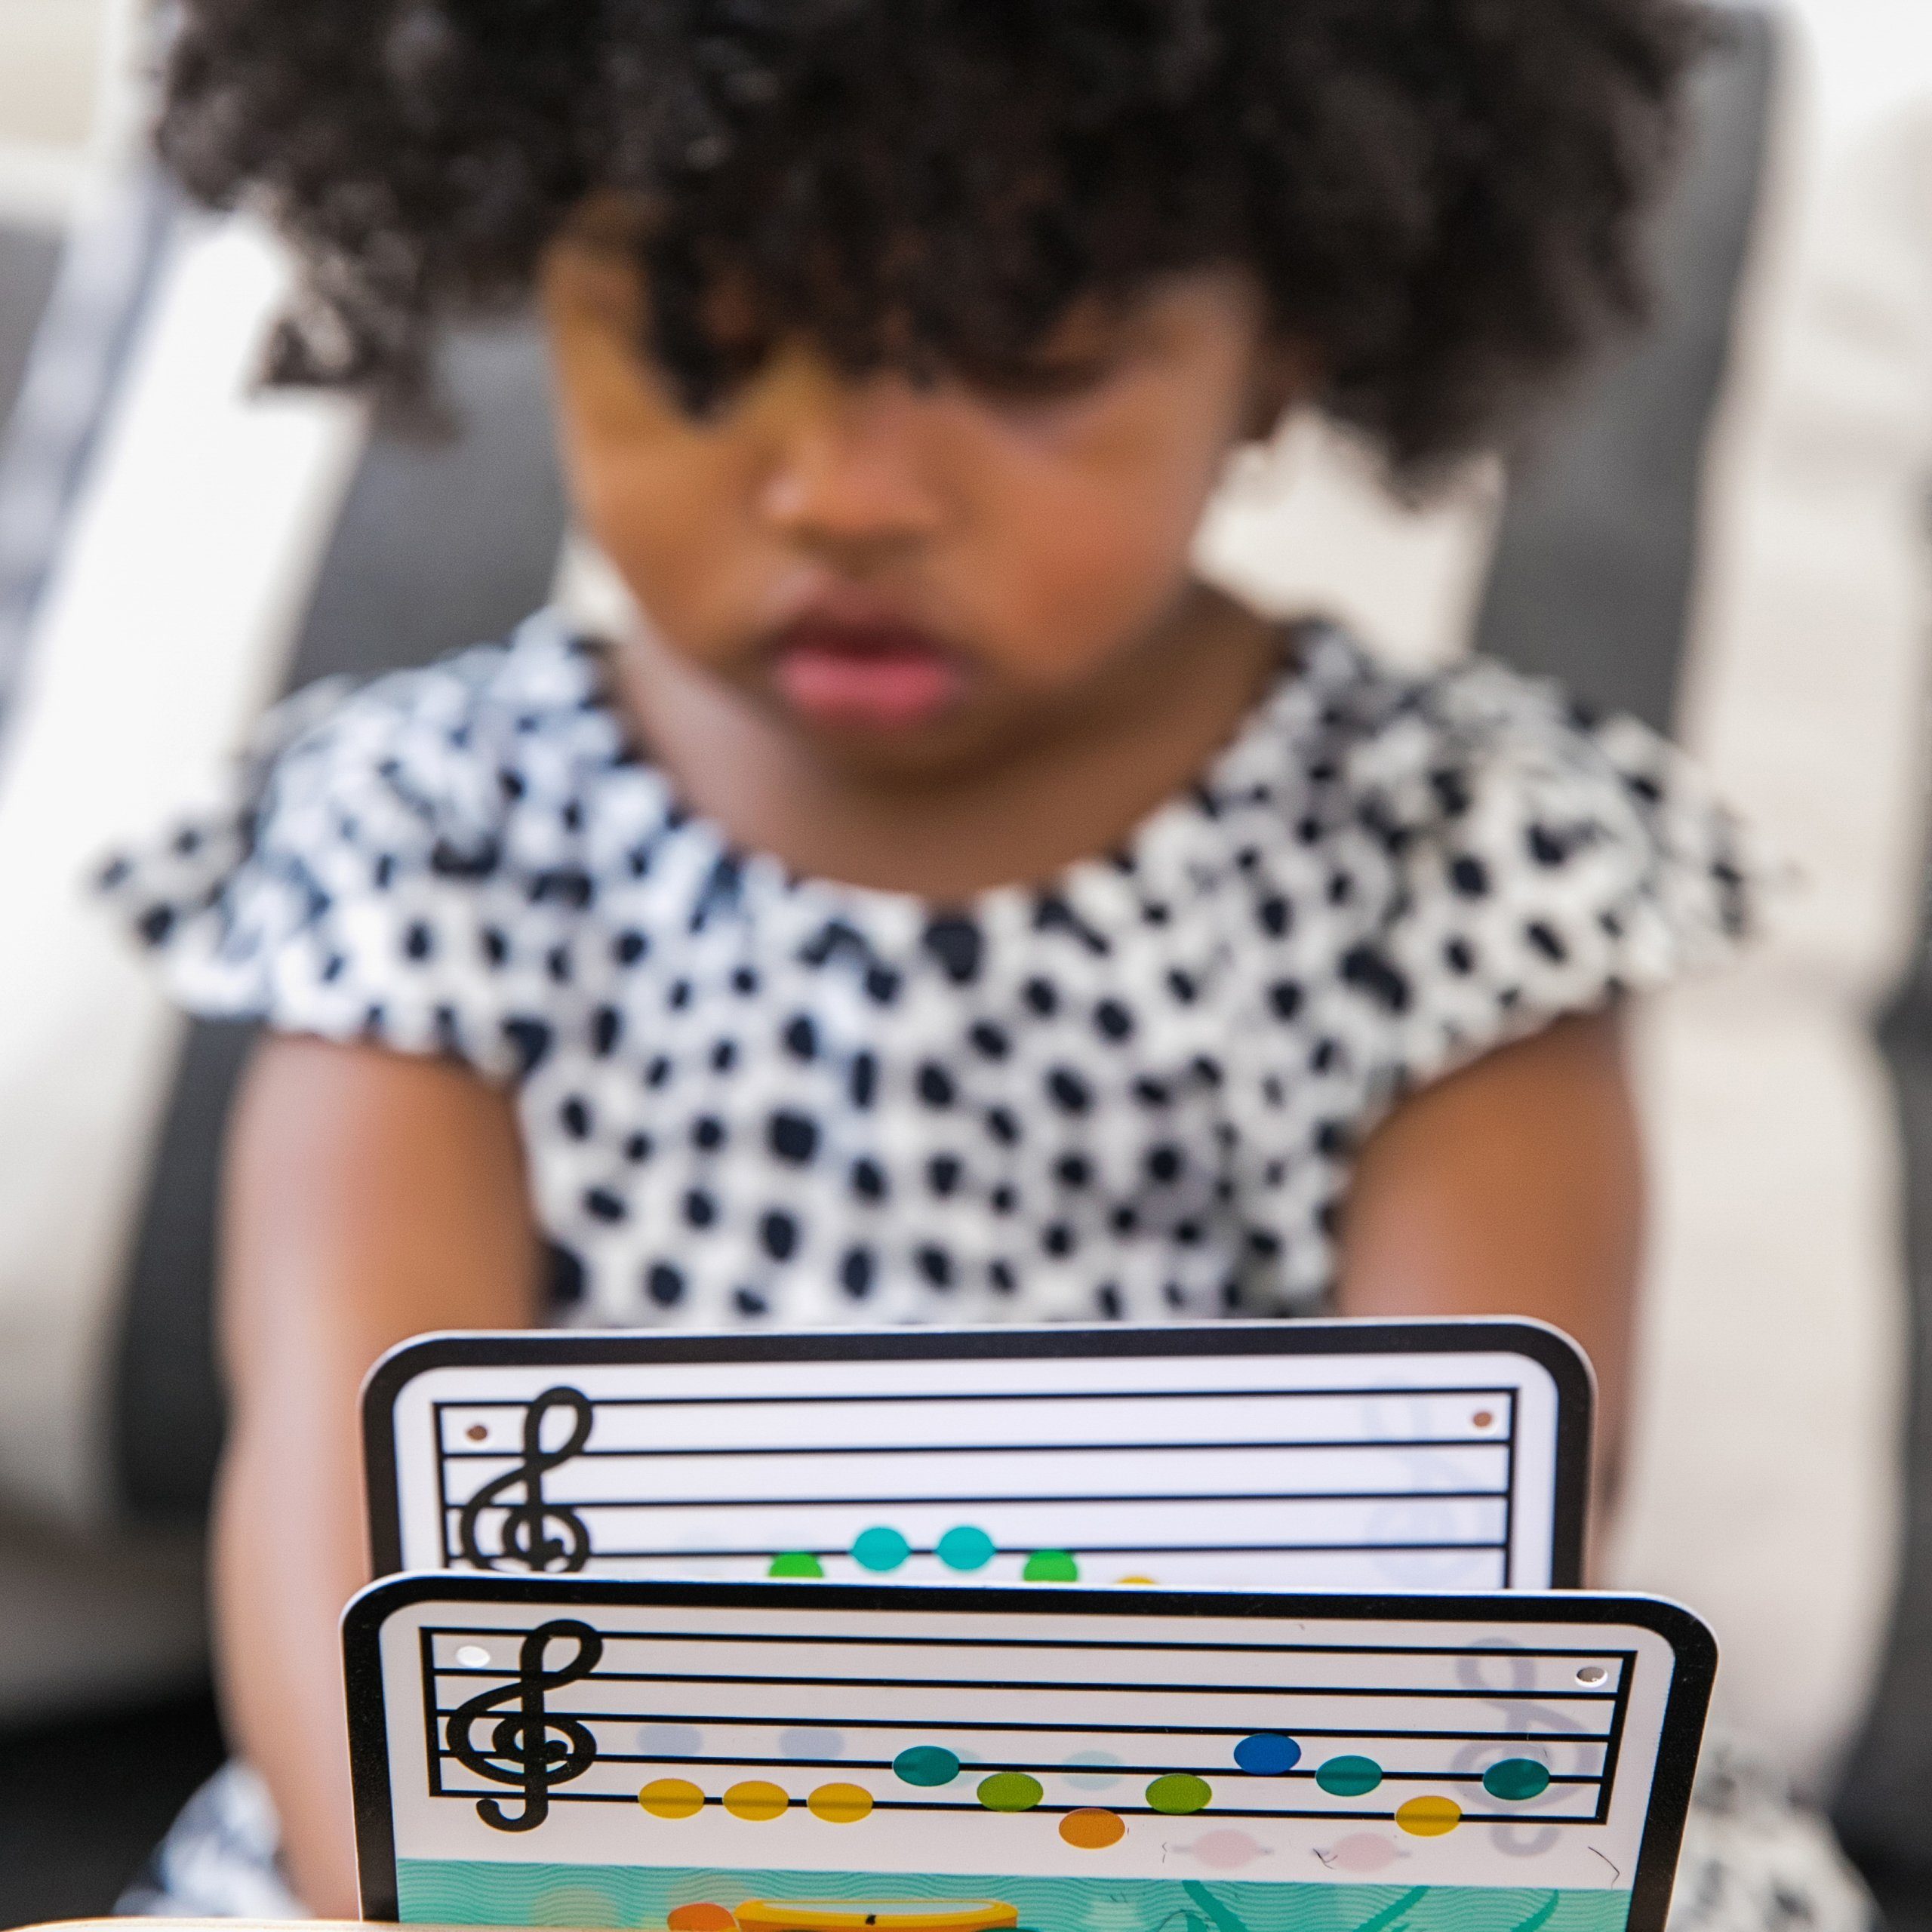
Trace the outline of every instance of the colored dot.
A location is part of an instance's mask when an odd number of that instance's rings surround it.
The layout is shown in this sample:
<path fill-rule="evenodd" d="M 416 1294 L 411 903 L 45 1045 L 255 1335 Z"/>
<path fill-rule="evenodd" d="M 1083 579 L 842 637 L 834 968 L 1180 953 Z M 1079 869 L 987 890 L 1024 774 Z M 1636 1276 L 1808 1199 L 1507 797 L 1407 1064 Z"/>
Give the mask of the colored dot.
<path fill-rule="evenodd" d="M 667 1915 L 666 1922 L 669 1932 L 737 1932 L 735 1918 L 728 1909 L 712 1903 L 697 1903 L 673 1907 Z"/>
<path fill-rule="evenodd" d="M 1234 1746 L 1233 1756 L 1238 1769 L 1253 1776 L 1282 1775 L 1293 1768 L 1303 1756 L 1300 1746 L 1292 1738 L 1278 1734 L 1257 1734 L 1242 1739 Z"/>
<path fill-rule="evenodd" d="M 747 1821 L 763 1822 L 777 1817 L 788 1810 L 789 1801 L 787 1794 L 777 1785 L 759 1780 L 746 1780 L 730 1786 L 723 1796 L 724 1807 L 733 1816 Z"/>
<path fill-rule="evenodd" d="M 1503 1760 L 1487 1767 L 1482 1777 L 1484 1788 L 1491 1797 L 1506 1801 L 1524 1801 L 1541 1795 L 1550 1786 L 1551 1777 L 1548 1767 L 1539 1761 L 1521 1758 Z"/>
<path fill-rule="evenodd" d="M 846 1740 L 842 1733 L 832 1727 L 798 1726 L 781 1730 L 778 1741 L 780 1751 L 789 1758 L 795 1761 L 840 1758 L 846 1752 Z"/>
<path fill-rule="evenodd" d="M 662 1761 L 694 1758 L 701 1754 L 702 1734 L 694 1727 L 672 1724 L 650 1724 L 640 1727 L 637 1734 L 636 1749 L 645 1758 Z"/>
<path fill-rule="evenodd" d="M 960 1526 L 946 1531 L 937 1543 L 937 1554 L 947 1567 L 961 1572 L 975 1571 L 986 1566 L 997 1552 L 994 1541 L 984 1531 L 970 1526 Z"/>
<path fill-rule="evenodd" d="M 1429 1795 L 1411 1798 L 1398 1807 L 1395 1814 L 1396 1823 L 1402 1831 L 1418 1837 L 1432 1837 L 1446 1835 L 1454 1829 L 1463 1817 L 1460 1808 L 1454 1801 L 1444 1796 Z"/>
<path fill-rule="evenodd" d="M 1063 1551 L 1041 1551 L 1029 1556 L 1023 1571 L 1023 1580 L 1029 1582 L 1078 1582 L 1079 1577 L 1078 1566 L 1073 1555 Z"/>
<path fill-rule="evenodd" d="M 470 1425 L 466 1432 L 468 1439 L 472 1442 L 480 1443 L 487 1441 L 489 1432 L 487 1425 L 480 1423 Z"/>
<path fill-rule="evenodd" d="M 875 1801 L 869 1790 L 850 1783 L 829 1783 L 816 1788 L 808 1796 L 808 1807 L 813 1815 L 825 1822 L 848 1824 L 862 1820 L 872 1810 Z"/>
<path fill-rule="evenodd" d="M 875 1573 L 888 1573 L 901 1566 L 910 1555 L 910 1545 L 901 1534 L 888 1527 L 875 1527 L 862 1532 L 852 1545 L 851 1556 L 863 1569 Z"/>
<path fill-rule="evenodd" d="M 903 1782 L 920 1787 L 938 1787 L 950 1783 L 958 1776 L 961 1766 L 958 1755 L 942 1746 L 926 1746 L 910 1747 L 895 1757 L 893 1767 L 895 1775 Z"/>
<path fill-rule="evenodd" d="M 1041 1802 L 1044 1792 L 1039 1781 L 1027 1774 L 1004 1771 L 991 1775 L 980 1782 L 977 1794 L 980 1802 L 988 1809 L 1001 1812 L 1018 1812 L 1030 1810 Z"/>
<path fill-rule="evenodd" d="M 1188 1774 L 1169 1774 L 1154 1780 L 1146 1788 L 1146 1799 L 1153 1810 L 1166 1815 L 1188 1815 L 1205 1810 L 1211 1801 L 1211 1789 L 1205 1780 Z"/>
<path fill-rule="evenodd" d="M 1381 1767 L 1369 1758 L 1355 1755 L 1342 1755 L 1326 1761 L 1316 1772 L 1316 1782 L 1321 1789 L 1334 1795 L 1348 1797 L 1363 1796 L 1375 1790 L 1383 1780 Z"/>
<path fill-rule="evenodd" d="M 822 1563 L 815 1554 L 808 1552 L 789 1552 L 776 1554 L 771 1560 L 768 1573 L 770 1578 L 822 1579 L 825 1574 Z"/>
<path fill-rule="evenodd" d="M 638 1801 L 648 1814 L 663 1819 L 680 1820 L 695 1815 L 703 1809 L 705 1801 L 702 1789 L 688 1781 L 679 1779 L 661 1779 L 645 1785 L 638 1793 Z"/>
<path fill-rule="evenodd" d="M 1494 1426 L 1495 1420 L 1493 1412 L 1487 1410 L 1476 1411 L 1472 1418 L 1473 1426 L 1478 1429 L 1486 1430 Z"/>
<path fill-rule="evenodd" d="M 1091 1750 L 1075 1754 L 1066 1760 L 1067 1765 L 1081 1768 L 1068 1771 L 1066 1780 L 1071 1786 L 1084 1790 L 1102 1790 L 1112 1788 L 1121 1782 L 1119 1770 L 1120 1760 L 1104 1751 Z"/>
<path fill-rule="evenodd" d="M 1115 1813 L 1101 1808 L 1084 1808 L 1072 1811 L 1062 1818 L 1059 1828 L 1060 1836 L 1069 1845 L 1080 1849 L 1103 1849 L 1120 1841 L 1125 1834 L 1125 1824 Z"/>
<path fill-rule="evenodd" d="M 1120 1577 L 1116 1580 L 1117 1585 L 1158 1587 L 1156 1580 L 1150 1577 L 1138 1574 L 1129 1574 Z"/>

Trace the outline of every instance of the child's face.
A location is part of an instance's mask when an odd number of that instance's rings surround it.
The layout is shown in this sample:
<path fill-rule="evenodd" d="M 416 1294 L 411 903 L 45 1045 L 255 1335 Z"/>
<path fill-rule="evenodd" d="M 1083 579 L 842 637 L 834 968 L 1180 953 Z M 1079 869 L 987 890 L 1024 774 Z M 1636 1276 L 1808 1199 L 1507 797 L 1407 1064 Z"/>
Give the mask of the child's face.
<path fill-rule="evenodd" d="M 1201 272 L 1162 284 L 1126 316 L 1078 315 L 1041 348 L 1038 383 L 1008 393 L 949 378 L 923 387 L 897 374 L 848 380 L 808 345 L 783 346 L 711 416 L 693 417 L 638 350 L 645 294 L 626 256 L 577 241 L 555 249 L 544 279 L 570 469 L 580 515 L 625 580 L 662 645 L 844 762 L 888 771 L 930 771 L 971 764 L 1105 706 L 1111 685 L 1180 641 L 1193 535 L 1230 448 L 1272 420 L 1287 399 L 1263 343 L 1254 295 L 1235 273 Z"/>

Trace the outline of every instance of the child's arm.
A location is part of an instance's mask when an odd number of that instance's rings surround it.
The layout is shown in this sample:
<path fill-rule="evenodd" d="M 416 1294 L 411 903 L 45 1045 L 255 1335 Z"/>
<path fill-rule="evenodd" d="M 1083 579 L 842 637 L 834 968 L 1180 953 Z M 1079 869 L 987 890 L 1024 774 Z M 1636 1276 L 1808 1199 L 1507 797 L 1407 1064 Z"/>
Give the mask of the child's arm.
<path fill-rule="evenodd" d="M 310 1909 L 327 1917 L 358 1915 L 337 1620 L 344 1601 L 368 1577 L 356 1398 L 363 1374 L 389 1345 L 435 1327 L 529 1326 L 537 1314 L 539 1268 L 515 1125 L 509 1103 L 476 1078 L 451 1066 L 369 1049 L 278 1037 L 261 1050 L 246 1084 L 230 1141 L 223 1277 L 223 1331 L 233 1411 L 217 1502 L 215 1560 L 221 1676 L 235 1747 L 268 1780 L 279 1812 L 292 1883 Z"/>
<path fill-rule="evenodd" d="M 1614 1014 L 1564 1020 L 1526 1041 L 1501 1049 L 1405 1101 L 1369 1138 L 1357 1168 L 1343 1229 L 1340 1312 L 1350 1315 L 1521 1315 L 1541 1318 L 1567 1331 L 1588 1350 L 1598 1374 L 1597 1467 L 1600 1492 L 1614 1480 L 1625 1414 L 1642 1233 L 1643 1174 L 1638 1128 Z"/>

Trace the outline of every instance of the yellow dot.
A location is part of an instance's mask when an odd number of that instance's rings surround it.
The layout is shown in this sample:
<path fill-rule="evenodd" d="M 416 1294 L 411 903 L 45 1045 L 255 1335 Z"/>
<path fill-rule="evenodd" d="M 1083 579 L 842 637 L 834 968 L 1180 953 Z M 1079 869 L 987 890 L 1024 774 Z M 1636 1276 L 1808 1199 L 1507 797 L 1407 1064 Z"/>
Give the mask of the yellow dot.
<path fill-rule="evenodd" d="M 834 1783 L 817 1787 L 810 1795 L 807 1804 L 814 1817 L 832 1823 L 851 1823 L 865 1818 L 874 1807 L 874 1798 L 868 1790 L 853 1784 Z"/>
<path fill-rule="evenodd" d="M 1417 1797 L 1405 1802 L 1395 1811 L 1395 1822 L 1402 1830 L 1414 1836 L 1429 1837 L 1443 1835 L 1454 1830 L 1463 1818 L 1460 1808 L 1454 1801 L 1443 1796 L 1430 1795 Z"/>
<path fill-rule="evenodd" d="M 1158 1587 L 1155 1580 L 1150 1577 L 1138 1574 L 1122 1575 L 1116 1580 L 1117 1585 Z"/>
<path fill-rule="evenodd" d="M 1078 1849 L 1103 1849 L 1118 1842 L 1124 1835 L 1126 1828 L 1122 1820 L 1113 1812 L 1098 1807 L 1077 1809 L 1063 1816 L 1058 1832 L 1064 1841 Z"/>
<path fill-rule="evenodd" d="M 690 1817 L 701 1810 L 706 1801 L 700 1787 L 685 1780 L 661 1779 L 645 1785 L 638 1794 L 639 1802 L 647 1812 L 657 1817 L 674 1820 Z"/>
<path fill-rule="evenodd" d="M 789 1808 L 789 1798 L 781 1788 L 768 1782 L 749 1780 L 731 1786 L 724 1793 L 723 1801 L 725 1809 L 734 1817 L 749 1821 L 766 1821 L 783 1814 Z"/>

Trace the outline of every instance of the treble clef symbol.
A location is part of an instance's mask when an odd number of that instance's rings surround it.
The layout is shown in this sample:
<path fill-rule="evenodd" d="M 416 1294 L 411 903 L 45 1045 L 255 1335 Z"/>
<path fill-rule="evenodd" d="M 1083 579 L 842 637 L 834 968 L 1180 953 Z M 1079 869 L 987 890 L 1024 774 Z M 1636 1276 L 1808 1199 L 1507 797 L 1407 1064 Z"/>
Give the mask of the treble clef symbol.
<path fill-rule="evenodd" d="M 550 1788 L 581 1776 L 598 1756 L 595 1741 L 586 1724 L 575 1718 L 548 1713 L 545 1693 L 590 1675 L 603 1654 L 603 1640 L 593 1629 L 574 1619 L 549 1621 L 530 1632 L 522 1641 L 515 1679 L 466 1700 L 450 1716 L 446 1730 L 450 1751 L 472 1774 L 492 1782 L 521 1787 L 523 1810 L 512 1817 L 494 1796 L 479 1799 L 475 1808 L 484 1823 L 500 1832 L 520 1832 L 535 1829 L 548 1816 Z M 556 1640 L 573 1641 L 578 1647 L 574 1659 L 554 1671 L 543 1668 L 547 1645 Z M 496 1721 L 481 1750 L 473 1742 L 472 1731 L 495 1708 L 513 1702 L 516 1707 Z"/>
<path fill-rule="evenodd" d="M 589 1534 L 582 1518 L 571 1507 L 546 1501 L 543 1491 L 543 1475 L 577 1457 L 586 1444 L 593 1425 L 592 1407 L 581 1392 L 561 1386 L 543 1392 L 530 1404 L 523 1423 L 523 1460 L 478 1491 L 462 1509 L 459 1531 L 461 1549 L 468 1561 L 485 1571 L 497 1567 L 497 1558 L 485 1552 L 479 1538 L 481 1515 L 508 1491 L 521 1488 L 523 1500 L 508 1506 L 496 1555 L 515 1560 L 531 1571 L 580 1571 L 590 1555 Z M 571 1432 L 561 1445 L 549 1451 L 543 1447 L 543 1423 L 548 1414 L 560 1409 L 572 1417 Z M 552 1534 L 552 1524 L 562 1534 Z"/>

